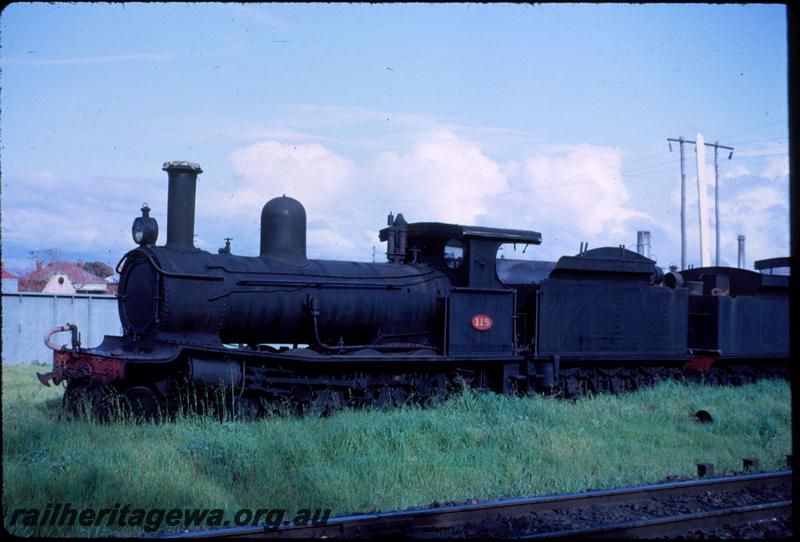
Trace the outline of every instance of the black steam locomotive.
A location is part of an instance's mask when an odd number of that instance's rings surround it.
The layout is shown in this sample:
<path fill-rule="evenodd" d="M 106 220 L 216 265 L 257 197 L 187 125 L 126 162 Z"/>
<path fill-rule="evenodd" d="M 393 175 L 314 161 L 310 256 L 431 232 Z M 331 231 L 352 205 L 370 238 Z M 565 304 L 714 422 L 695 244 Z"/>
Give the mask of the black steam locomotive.
<path fill-rule="evenodd" d="M 325 410 L 346 405 L 383 405 L 444 396 L 456 379 L 500 392 L 532 391 L 572 396 L 582 393 L 629 390 L 661 380 L 702 374 L 724 384 L 786 374 L 788 355 L 788 277 L 720 267 L 693 269 L 663 274 L 655 262 L 621 246 L 584 250 L 553 263 L 496 259 L 499 245 L 509 243 L 538 245 L 543 241 L 539 232 L 425 222 L 408 224 L 400 213 L 378 235 L 387 245 L 387 263 L 311 260 L 306 257 L 306 213 L 301 203 L 287 196 L 272 199 L 262 208 L 259 256 L 232 255 L 229 242 L 216 255 L 193 247 L 196 180 L 201 167 L 189 162 L 164 163 L 169 178 L 167 243 L 157 247 L 158 226 L 145 205 L 131 230 L 138 247 L 125 254 L 119 265 L 119 312 L 124 331 L 123 337 L 106 336 L 96 348 L 82 348 L 74 324 L 52 329 L 44 339 L 55 352 L 52 372 L 38 376 L 43 383 L 67 381 L 64 406 L 71 410 L 81 397 L 89 397 L 97 414 L 103 416 L 111 397 L 121 398 L 136 414 L 150 416 L 174 408 L 184 389 L 224 389 L 245 416 L 255 416 L 266 407 L 280 403 Z M 52 333 L 72 330 L 72 348 L 51 344 Z"/>

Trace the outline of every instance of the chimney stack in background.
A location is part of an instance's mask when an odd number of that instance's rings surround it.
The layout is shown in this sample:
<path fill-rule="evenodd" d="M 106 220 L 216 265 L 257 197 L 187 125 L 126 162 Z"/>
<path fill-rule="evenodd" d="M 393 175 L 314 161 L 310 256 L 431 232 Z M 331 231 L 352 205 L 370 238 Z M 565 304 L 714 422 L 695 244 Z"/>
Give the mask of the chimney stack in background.
<path fill-rule="evenodd" d="M 648 231 L 637 231 L 637 253 L 647 258 L 650 258 L 651 251 L 650 232 Z"/>
<path fill-rule="evenodd" d="M 41 259 L 37 259 L 36 264 L 36 271 L 38 272 L 42 270 L 42 261 Z"/>
<path fill-rule="evenodd" d="M 167 247 L 180 250 L 193 250 L 196 185 L 197 177 L 203 171 L 197 163 L 184 161 L 164 162 L 162 169 L 168 173 L 168 183 Z"/>
<path fill-rule="evenodd" d="M 738 268 L 743 269 L 745 268 L 745 236 L 742 234 L 738 234 Z"/>

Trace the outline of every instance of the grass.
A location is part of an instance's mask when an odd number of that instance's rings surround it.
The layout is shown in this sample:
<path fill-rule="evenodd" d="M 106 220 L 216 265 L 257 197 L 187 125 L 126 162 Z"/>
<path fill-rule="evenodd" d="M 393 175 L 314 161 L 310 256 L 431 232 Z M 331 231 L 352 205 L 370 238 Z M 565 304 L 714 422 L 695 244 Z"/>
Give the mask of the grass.
<path fill-rule="evenodd" d="M 59 420 L 61 388 L 43 388 L 35 378 L 36 366 L 2 366 L 3 504 L 5 528 L 17 535 L 54 536 L 141 535 L 142 527 L 10 527 L 10 512 L 16 508 L 45 508 L 48 503 L 69 503 L 74 508 L 108 508 L 118 503 L 144 508 L 223 508 L 230 518 L 239 508 L 331 508 L 334 515 L 415 507 L 438 502 L 543 494 L 656 482 L 669 475 L 694 476 L 696 460 L 714 462 L 718 473 L 739 471 L 742 457 L 759 457 L 763 469 L 780 469 L 791 450 L 791 399 L 789 383 L 766 381 L 735 388 L 714 388 L 670 383 L 628 395 L 587 397 L 574 402 L 538 396 L 520 398 L 465 391 L 435 409 L 403 408 L 386 411 L 343 411 L 326 418 L 269 417 L 255 422 L 219 421 L 198 415 L 163 424 L 113 423 L 109 425 Z M 702 408 L 715 418 L 711 424 L 697 424 L 689 415 Z"/>

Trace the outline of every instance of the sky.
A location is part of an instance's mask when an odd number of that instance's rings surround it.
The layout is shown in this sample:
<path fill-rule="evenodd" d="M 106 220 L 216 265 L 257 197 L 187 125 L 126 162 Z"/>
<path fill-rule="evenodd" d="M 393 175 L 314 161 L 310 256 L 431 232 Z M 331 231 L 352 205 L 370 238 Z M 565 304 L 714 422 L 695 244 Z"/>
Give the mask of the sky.
<path fill-rule="evenodd" d="M 732 159 L 719 152 L 720 263 L 736 266 L 738 233 L 747 236 L 746 268 L 758 259 L 789 255 L 787 31 L 783 5 L 435 4 L 13 4 L 0 12 L 0 209 L 2 258 L 6 268 L 20 273 L 35 266 L 36 257 L 97 260 L 113 265 L 134 246 L 129 229 L 144 201 L 160 224 L 159 244 L 165 243 L 167 187 L 163 161 L 190 160 L 203 166 L 197 187 L 196 246 L 214 253 L 230 236 L 234 255 L 258 255 L 260 209 L 267 200 L 284 194 L 300 200 L 307 210 L 309 258 L 385 262 L 385 245 L 376 238 L 390 211 L 412 222 L 435 221 L 540 231 L 544 242 L 529 249 L 502 247 L 503 257 L 548 260 L 577 253 L 581 244 L 635 248 L 637 230 L 652 231 L 652 255 L 662 267 L 680 263 L 680 162 L 678 146 L 668 147 L 667 138 L 704 139 L 735 148 Z M 686 144 L 688 264 L 700 265 L 695 148 Z M 706 148 L 706 166 L 712 238 L 715 226 L 713 148 Z"/>

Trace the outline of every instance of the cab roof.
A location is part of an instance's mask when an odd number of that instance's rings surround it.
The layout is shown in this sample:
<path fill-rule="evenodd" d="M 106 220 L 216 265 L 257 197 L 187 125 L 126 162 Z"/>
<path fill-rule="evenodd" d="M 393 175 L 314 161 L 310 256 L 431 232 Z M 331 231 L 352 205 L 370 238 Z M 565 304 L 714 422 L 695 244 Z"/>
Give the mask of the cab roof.
<path fill-rule="evenodd" d="M 506 243 L 514 243 L 541 244 L 542 236 L 540 232 L 526 230 L 522 230 L 460 225 L 436 222 L 419 222 L 407 224 L 409 238 L 417 237 L 440 238 L 462 240 L 478 238 Z M 379 231 L 379 237 L 381 241 L 387 241 L 389 228 L 387 227 Z"/>

